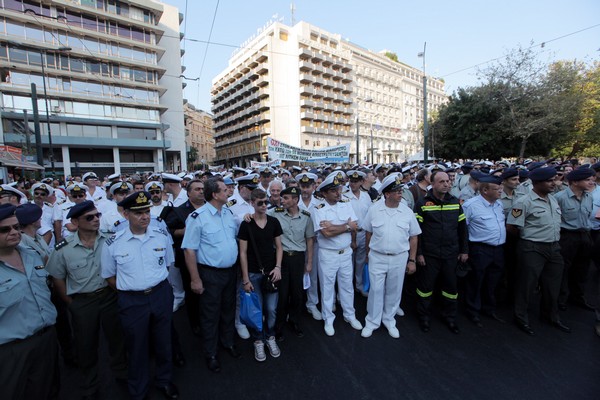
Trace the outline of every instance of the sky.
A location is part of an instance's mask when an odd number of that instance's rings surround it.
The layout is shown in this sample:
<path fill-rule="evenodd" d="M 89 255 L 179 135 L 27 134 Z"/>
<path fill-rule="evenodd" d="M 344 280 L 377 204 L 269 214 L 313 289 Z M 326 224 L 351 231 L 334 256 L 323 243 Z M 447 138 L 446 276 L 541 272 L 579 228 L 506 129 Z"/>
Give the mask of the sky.
<path fill-rule="evenodd" d="M 332 33 L 336 33 L 358 45 L 376 52 L 385 49 L 396 53 L 401 62 L 421 69 L 424 63 L 417 55 L 426 43 L 426 70 L 428 75 L 445 79 L 446 93 L 450 95 L 459 88 L 478 85 L 477 71 L 519 46 L 536 46 L 543 61 L 568 60 L 591 62 L 600 60 L 600 0 L 507 0 L 503 1 L 455 0 L 408 1 L 404 0 L 295 0 L 295 22 L 305 21 Z M 277 14 L 284 24 L 293 25 L 289 0 L 162 0 L 177 7 L 186 17 L 180 28 L 186 35 L 180 46 L 186 50 L 182 64 L 186 66 L 185 76 L 191 79 L 184 91 L 184 98 L 197 107 L 210 112 L 210 91 L 212 79 L 226 67 L 233 51 Z"/>

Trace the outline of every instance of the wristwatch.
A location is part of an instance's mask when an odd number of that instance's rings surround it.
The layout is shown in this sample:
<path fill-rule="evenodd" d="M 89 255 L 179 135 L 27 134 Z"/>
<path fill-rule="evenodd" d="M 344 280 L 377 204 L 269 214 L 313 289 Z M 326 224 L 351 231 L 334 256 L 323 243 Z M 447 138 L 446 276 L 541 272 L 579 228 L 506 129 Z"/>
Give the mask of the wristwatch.
<path fill-rule="evenodd" d="M 408 262 L 411 262 L 416 263 L 415 259 L 410 259 L 409 257 Z"/>
<path fill-rule="evenodd" d="M 350 232 L 351 230 L 350 225 L 348 224 L 346 224 L 346 232 Z"/>

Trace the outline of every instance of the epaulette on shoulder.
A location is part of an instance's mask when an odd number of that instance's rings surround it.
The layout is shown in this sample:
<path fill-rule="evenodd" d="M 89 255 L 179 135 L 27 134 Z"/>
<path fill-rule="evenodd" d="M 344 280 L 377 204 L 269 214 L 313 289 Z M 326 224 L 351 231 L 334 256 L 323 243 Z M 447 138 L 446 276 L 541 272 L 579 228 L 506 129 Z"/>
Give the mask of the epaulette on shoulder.
<path fill-rule="evenodd" d="M 338 201 L 341 203 L 348 203 L 350 200 L 346 198 L 343 198 Z"/>
<path fill-rule="evenodd" d="M 226 204 L 227 207 L 231 207 L 237 203 L 237 200 L 235 199 L 231 199 L 233 200 L 228 201 Z"/>
<path fill-rule="evenodd" d="M 324 207 L 325 205 L 325 203 L 320 203 L 319 205 L 315 206 L 315 209 L 320 209 Z"/>
<path fill-rule="evenodd" d="M 195 219 L 199 214 L 199 213 L 195 211 L 189 215 L 191 216 L 191 217 Z"/>
<path fill-rule="evenodd" d="M 115 234 L 111 236 L 106 240 L 105 244 L 106 246 L 110 246 L 114 241 L 116 237 L 116 234 Z"/>
<path fill-rule="evenodd" d="M 166 236 L 168 235 L 168 231 L 167 233 L 164 229 L 160 228 L 154 228 L 154 231 L 158 232 Z"/>
<path fill-rule="evenodd" d="M 375 203 L 381 199 L 381 195 L 378 195 L 373 201 L 372 199 L 372 203 Z"/>
<path fill-rule="evenodd" d="M 53 207 L 54 205 L 53 204 L 48 202 L 44 202 L 44 206 L 45 205 L 49 207 Z"/>
<path fill-rule="evenodd" d="M 66 202 L 66 199 L 62 199 L 61 201 L 57 201 L 56 203 L 57 205 L 61 205 Z"/>
<path fill-rule="evenodd" d="M 319 200 L 324 200 L 324 197 L 320 196 L 322 195 L 317 194 L 313 194 L 314 198 L 315 198 Z"/>
<path fill-rule="evenodd" d="M 282 207 L 276 207 L 274 210 L 274 212 L 283 212 L 286 210 Z"/>
<path fill-rule="evenodd" d="M 310 212 L 309 212 L 305 210 L 300 210 L 301 213 L 309 217 L 311 216 Z"/>
<path fill-rule="evenodd" d="M 54 246 L 55 248 L 55 250 L 59 250 L 64 247 L 68 244 L 68 241 L 65 239 L 64 239 L 58 243 Z"/>
<path fill-rule="evenodd" d="M 156 220 L 159 222 L 162 222 L 164 220 L 159 216 L 157 218 L 156 216 Z"/>
<path fill-rule="evenodd" d="M 115 228 L 116 227 L 119 226 L 121 222 L 118 220 L 114 223 Z"/>

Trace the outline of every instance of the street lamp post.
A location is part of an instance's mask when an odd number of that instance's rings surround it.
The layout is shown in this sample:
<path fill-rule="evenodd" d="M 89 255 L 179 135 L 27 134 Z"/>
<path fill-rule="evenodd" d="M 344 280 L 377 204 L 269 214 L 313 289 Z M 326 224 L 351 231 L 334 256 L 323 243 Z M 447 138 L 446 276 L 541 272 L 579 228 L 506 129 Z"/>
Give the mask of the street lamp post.
<path fill-rule="evenodd" d="M 357 164 L 360 164 L 360 154 L 359 147 L 360 143 L 359 136 L 359 111 L 357 106 L 356 126 L 356 152 Z M 372 102 L 372 98 L 363 99 L 365 103 L 369 103 Z"/>
<path fill-rule="evenodd" d="M 429 141 L 428 134 L 427 105 L 427 88 L 426 65 L 425 61 L 426 53 L 426 41 L 424 44 L 424 48 L 423 52 L 418 54 L 418 58 L 419 57 L 423 58 L 423 113 L 424 119 L 423 123 L 424 135 L 424 162 L 427 163 L 428 161 L 428 146 L 429 148 L 428 139 Z"/>
<path fill-rule="evenodd" d="M 371 118 L 370 137 L 370 146 L 371 160 L 371 164 L 375 163 L 374 162 L 374 156 L 373 137 L 373 119 L 377 118 L 379 115 L 379 113 L 377 113 Z"/>

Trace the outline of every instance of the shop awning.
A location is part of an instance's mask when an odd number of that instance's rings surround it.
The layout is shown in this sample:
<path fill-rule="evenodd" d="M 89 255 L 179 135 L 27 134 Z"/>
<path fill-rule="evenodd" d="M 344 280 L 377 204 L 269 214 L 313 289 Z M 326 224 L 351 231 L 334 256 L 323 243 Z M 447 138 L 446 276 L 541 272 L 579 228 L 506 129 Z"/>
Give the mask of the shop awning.
<path fill-rule="evenodd" d="M 21 155 L 12 151 L 2 150 L 0 147 L 0 165 L 7 167 L 13 167 L 21 169 L 30 170 L 44 170 L 45 168 L 35 163 L 23 160 Z M 10 147 L 8 146 L 1 146 L 4 147 Z"/>

